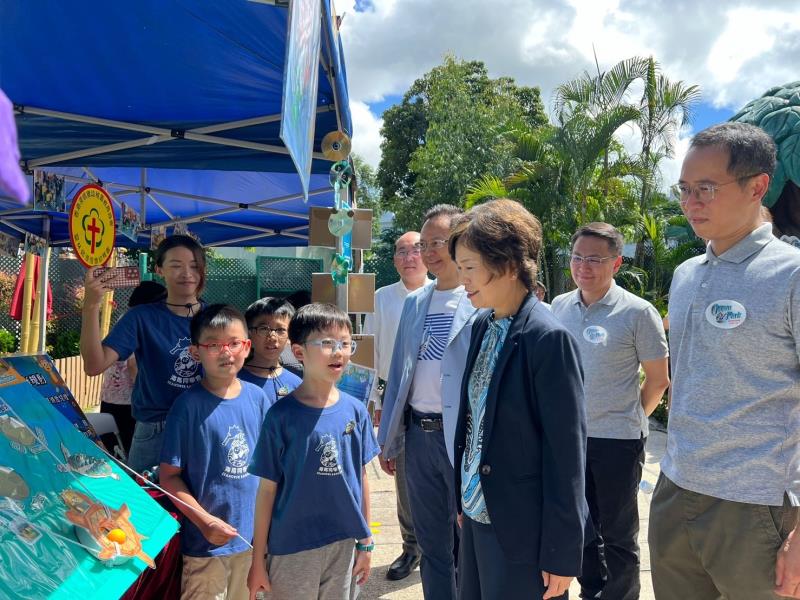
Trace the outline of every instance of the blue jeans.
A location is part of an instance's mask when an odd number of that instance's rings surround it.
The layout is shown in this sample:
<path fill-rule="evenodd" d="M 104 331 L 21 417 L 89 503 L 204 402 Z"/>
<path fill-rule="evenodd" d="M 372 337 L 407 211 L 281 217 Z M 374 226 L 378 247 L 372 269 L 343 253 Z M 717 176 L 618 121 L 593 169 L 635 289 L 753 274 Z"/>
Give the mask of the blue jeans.
<path fill-rule="evenodd" d="M 424 597 L 428 600 L 456 600 L 456 579 L 454 555 L 456 506 L 454 471 L 447 454 L 443 431 L 425 431 L 417 424 L 409 423 L 405 436 L 405 452 L 407 485 L 415 534 L 422 555 L 420 566 Z"/>
<path fill-rule="evenodd" d="M 164 431 L 165 421 L 159 421 L 157 422 L 137 422 L 135 428 L 130 450 L 128 457 L 128 466 L 139 473 L 149 469 L 151 470 L 160 463 L 160 456 Z"/>

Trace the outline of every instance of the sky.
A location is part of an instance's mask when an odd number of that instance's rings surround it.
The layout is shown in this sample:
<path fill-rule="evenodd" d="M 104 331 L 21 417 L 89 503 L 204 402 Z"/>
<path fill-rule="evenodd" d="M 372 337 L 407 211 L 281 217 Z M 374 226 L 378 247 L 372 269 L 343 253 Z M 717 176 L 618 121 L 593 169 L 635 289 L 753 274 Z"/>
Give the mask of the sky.
<path fill-rule="evenodd" d="M 374 167 L 380 162 L 380 132 L 382 111 L 399 101 L 412 82 L 438 64 L 448 52 L 462 59 L 484 61 L 491 77 L 512 76 L 519 84 L 539 86 L 546 109 L 551 113 L 553 90 L 561 83 L 581 75 L 584 71 L 595 72 L 594 52 L 603 70 L 630 56 L 654 56 L 669 79 L 700 85 L 702 96 L 691 126 L 680 132 L 674 158 L 662 162 L 662 180 L 666 186 L 677 180 L 690 135 L 708 126 L 728 119 L 749 101 L 762 95 L 769 88 L 800 79 L 800 1 L 790 0 L 335 0 L 338 15 L 344 13 L 341 33 L 344 47 L 354 131 L 352 148 Z M 636 134 L 629 129 L 618 132 L 626 147 L 636 148 Z"/>

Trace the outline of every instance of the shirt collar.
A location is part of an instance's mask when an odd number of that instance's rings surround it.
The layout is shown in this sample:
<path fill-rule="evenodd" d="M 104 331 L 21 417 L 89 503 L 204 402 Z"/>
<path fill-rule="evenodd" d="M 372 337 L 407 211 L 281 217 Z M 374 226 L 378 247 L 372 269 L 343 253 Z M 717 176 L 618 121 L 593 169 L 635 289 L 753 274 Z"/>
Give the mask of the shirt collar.
<path fill-rule="evenodd" d="M 609 305 L 613 305 L 619 300 L 622 291 L 612 278 L 611 286 L 605 295 L 594 304 Z M 579 289 L 575 289 L 575 293 L 574 304 L 583 304 L 581 294 Z"/>
<path fill-rule="evenodd" d="M 739 264 L 743 262 L 754 254 L 758 252 L 769 243 L 776 239 L 772 232 L 772 224 L 768 223 L 764 223 L 758 227 L 732 247 L 717 257 L 711 247 L 711 243 L 707 244 L 706 251 L 701 262 L 704 263 L 717 259 L 732 263 Z"/>

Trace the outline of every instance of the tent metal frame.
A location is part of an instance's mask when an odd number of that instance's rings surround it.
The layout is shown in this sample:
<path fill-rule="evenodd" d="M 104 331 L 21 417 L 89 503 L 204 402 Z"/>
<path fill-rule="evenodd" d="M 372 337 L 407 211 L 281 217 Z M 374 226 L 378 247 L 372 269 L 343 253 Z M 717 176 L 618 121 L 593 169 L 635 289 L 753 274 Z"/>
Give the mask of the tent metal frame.
<path fill-rule="evenodd" d="M 103 154 L 182 139 L 264 152 L 288 155 L 287 147 L 242 140 L 209 134 L 273 122 L 280 121 L 281 114 L 263 116 L 189 129 L 162 127 L 95 117 L 19 104 L 14 104 L 14 112 L 19 116 L 29 115 L 40 116 L 149 134 L 147 137 L 93 147 L 75 151 L 26 160 L 22 161 L 22 166 L 27 172 L 40 167 Z M 317 107 L 317 114 L 334 111 L 339 121 L 339 113 L 334 104 Z M 321 152 L 312 152 L 312 158 L 326 160 Z"/>

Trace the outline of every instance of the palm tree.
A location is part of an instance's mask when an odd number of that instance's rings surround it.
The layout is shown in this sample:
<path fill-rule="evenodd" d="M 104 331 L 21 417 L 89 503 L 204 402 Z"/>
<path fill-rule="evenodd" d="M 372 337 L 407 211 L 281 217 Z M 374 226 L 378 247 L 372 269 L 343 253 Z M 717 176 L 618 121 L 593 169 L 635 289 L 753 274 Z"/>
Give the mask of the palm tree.
<path fill-rule="evenodd" d="M 517 199 L 542 221 L 544 228 L 545 246 L 542 269 L 547 287 L 553 290 L 552 279 L 555 273 L 547 267 L 569 243 L 570 236 L 578 226 L 596 218 L 607 208 L 608 201 L 601 204 L 593 200 L 591 192 L 599 187 L 608 190 L 608 178 L 620 178 L 629 175 L 641 176 L 636 162 L 629 160 L 612 140 L 615 131 L 638 116 L 638 111 L 628 106 L 619 106 L 593 116 L 578 111 L 560 125 L 512 132 L 508 135 L 514 145 L 514 155 L 518 165 L 517 169 L 504 179 L 493 176 L 484 176 L 468 189 L 466 207 L 501 196 Z M 600 169 L 601 162 L 614 160 Z M 609 159 L 609 149 L 615 150 Z"/>
<path fill-rule="evenodd" d="M 674 144 L 680 130 L 691 123 L 693 106 L 700 100 L 700 91 L 697 85 L 686 85 L 681 81 L 672 82 L 659 71 L 657 62 L 650 56 L 648 63 L 644 94 L 640 103 L 640 117 L 637 124 L 642 136 L 641 155 L 643 163 L 651 163 L 656 169 L 661 158 L 672 158 L 674 154 Z M 640 212 L 644 214 L 648 204 L 651 187 L 649 181 L 643 181 L 640 204 Z"/>
<path fill-rule="evenodd" d="M 639 104 L 631 101 L 631 88 L 636 81 L 645 79 L 648 69 L 648 60 L 641 57 L 634 57 L 620 61 L 608 71 L 601 71 L 595 54 L 597 74 L 593 75 L 586 71 L 579 77 L 557 87 L 555 93 L 554 107 L 559 121 L 564 122 L 576 114 L 583 113 L 595 117 L 617 107 L 625 106 L 637 108 Z M 604 150 L 603 163 L 604 173 L 608 170 L 610 147 Z M 604 190 L 605 196 L 608 190 Z M 641 115 L 637 115 L 637 120 Z"/>

